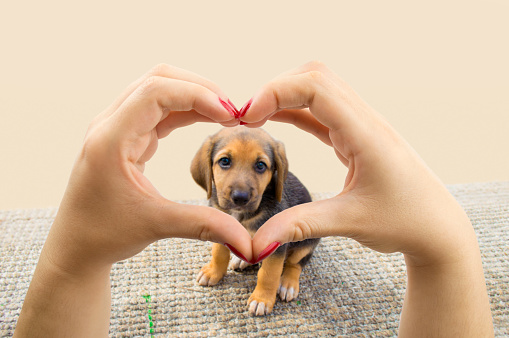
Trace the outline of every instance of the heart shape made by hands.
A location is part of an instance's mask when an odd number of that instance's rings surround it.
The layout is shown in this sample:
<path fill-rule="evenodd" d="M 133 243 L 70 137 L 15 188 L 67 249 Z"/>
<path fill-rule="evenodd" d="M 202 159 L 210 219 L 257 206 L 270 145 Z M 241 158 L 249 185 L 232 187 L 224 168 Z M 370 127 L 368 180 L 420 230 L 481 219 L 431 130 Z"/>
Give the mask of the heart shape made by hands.
<path fill-rule="evenodd" d="M 230 99 L 229 98 L 227 103 L 221 99 L 220 100 L 221 104 L 227 109 L 229 113 L 237 119 L 239 119 L 245 115 L 247 111 L 250 107 L 253 99 L 251 98 L 240 110 L 236 108 L 236 106 L 232 103 Z M 244 122 L 240 121 L 240 124 L 245 124 Z"/>

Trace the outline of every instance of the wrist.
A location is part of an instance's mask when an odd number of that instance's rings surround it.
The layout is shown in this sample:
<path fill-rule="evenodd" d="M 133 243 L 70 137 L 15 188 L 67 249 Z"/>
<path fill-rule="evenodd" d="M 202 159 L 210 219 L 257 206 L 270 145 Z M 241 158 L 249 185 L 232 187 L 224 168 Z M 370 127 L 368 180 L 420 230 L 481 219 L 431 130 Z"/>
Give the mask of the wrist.
<path fill-rule="evenodd" d="M 107 336 L 109 324 L 111 302 L 110 287 L 110 268 L 105 267 L 92 271 L 66 267 L 52 261 L 43 249 L 23 305 L 17 325 L 15 335 L 20 337 L 41 336 Z"/>
<path fill-rule="evenodd" d="M 475 232 L 470 221 L 461 209 L 463 215 L 446 219 L 429 226 L 434 228 L 433 232 L 426 233 L 417 241 L 411 245 L 411 249 L 403 252 L 407 268 L 418 268 L 422 267 L 437 268 L 442 266 L 451 267 L 459 266 L 473 259 L 480 258 L 480 252 Z"/>
<path fill-rule="evenodd" d="M 100 279 L 109 278 L 112 266 L 112 264 L 102 262 L 98 262 L 90 259 L 65 250 L 55 250 L 55 248 L 50 247 L 47 242 L 43 248 L 37 266 L 38 268 L 40 266 L 42 271 L 55 278 L 60 278 L 72 283 L 77 283 L 90 281 Z"/>
<path fill-rule="evenodd" d="M 90 229 L 90 224 L 84 224 L 80 221 L 81 217 L 70 217 L 62 210 L 60 210 L 51 228 L 41 253 L 40 258 L 40 262 L 58 274 L 66 275 L 70 278 L 86 278 L 101 273 L 109 273 L 114 262 L 106 259 L 107 255 L 105 253 L 108 249 L 94 244 L 98 241 L 93 238 L 94 229 Z"/>
<path fill-rule="evenodd" d="M 401 317 L 399 334 L 401 337 L 421 335 L 435 335 L 439 332 L 441 336 L 473 336 L 478 337 L 493 336 L 493 328 L 490 307 L 479 250 L 470 250 L 461 258 L 445 262 L 423 265 L 415 265 L 413 259 L 405 256 L 405 260 L 407 264 L 407 288 Z"/>

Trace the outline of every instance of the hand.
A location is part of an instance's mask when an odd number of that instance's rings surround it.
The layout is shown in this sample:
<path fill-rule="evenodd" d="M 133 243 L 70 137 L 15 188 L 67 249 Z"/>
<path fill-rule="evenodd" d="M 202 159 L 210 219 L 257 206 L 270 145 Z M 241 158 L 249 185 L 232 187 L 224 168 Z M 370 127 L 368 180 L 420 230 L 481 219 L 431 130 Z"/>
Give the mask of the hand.
<path fill-rule="evenodd" d="M 145 164 L 156 151 L 158 139 L 166 136 L 174 129 L 197 122 L 218 122 L 226 126 L 238 125 L 236 121 L 219 101 L 219 97 L 226 98 L 223 92 L 213 83 L 192 73 L 174 67 L 160 65 L 134 83 L 107 109 L 92 122 L 86 135 L 83 147 L 74 166 L 68 187 L 50 236 L 58 238 L 52 243 L 59 244 L 55 251 L 48 247 L 48 254 L 55 254 L 52 260 L 65 267 L 81 261 L 91 265 L 108 264 L 130 257 L 144 249 L 147 245 L 161 238 L 175 237 L 190 238 L 229 244 L 240 250 L 247 258 L 251 257 L 251 238 L 245 229 L 232 217 L 212 208 L 174 203 L 161 196 L 143 174 Z"/>
<path fill-rule="evenodd" d="M 375 111 L 367 104 L 343 81 L 323 64 L 314 62 L 282 74 L 264 86 L 253 98 L 250 108 L 241 120 L 249 127 L 258 127 L 268 120 L 290 123 L 313 134 L 325 143 L 333 147 L 338 158 L 349 169 L 343 190 L 337 197 L 326 200 L 298 206 L 280 213 L 268 221 L 256 234 L 253 240 L 254 257 L 273 242 L 292 242 L 310 238 L 330 236 L 344 236 L 352 238 L 364 245 L 381 252 L 403 252 L 410 260 L 411 264 L 419 265 L 453 261 L 461 256 L 464 245 L 475 239 L 472 227 L 465 213 L 439 180 L 430 170 L 403 138 Z"/>
<path fill-rule="evenodd" d="M 232 217 L 213 208 L 174 203 L 161 196 L 143 174 L 145 164 L 156 151 L 158 139 L 167 135 L 174 129 L 197 122 L 218 122 L 225 126 L 238 125 L 227 103 L 221 103 L 219 97 L 227 100 L 223 92 L 214 84 L 192 73 L 173 67 L 160 65 L 134 83 L 107 109 L 94 119 L 86 135 L 83 147 L 76 161 L 62 202 L 43 249 L 19 318 L 15 334 L 20 337 L 73 335 L 87 337 L 108 336 L 110 301 L 110 271 L 113 263 L 134 255 L 156 240 L 169 237 L 190 238 L 231 244 L 248 259 L 252 258 L 251 237 L 241 224 Z"/>
<path fill-rule="evenodd" d="M 343 236 L 352 238 L 364 245 L 380 252 L 403 252 L 407 267 L 408 285 L 402 312 L 399 335 L 412 337 L 421 336 L 493 336 L 493 327 L 478 245 L 471 223 L 462 209 L 444 186 L 400 135 L 372 108 L 367 104 L 341 79 L 321 63 L 313 62 L 281 75 L 265 85 L 241 111 L 245 115 L 240 119 L 249 127 L 261 126 L 268 120 L 290 123 L 313 134 L 325 143 L 333 147 L 339 160 L 349 169 L 342 192 L 334 198 L 301 205 L 286 210 L 269 219 L 256 233 L 253 239 L 253 257 L 276 247 L 274 243 L 285 243 L 326 236 Z"/>

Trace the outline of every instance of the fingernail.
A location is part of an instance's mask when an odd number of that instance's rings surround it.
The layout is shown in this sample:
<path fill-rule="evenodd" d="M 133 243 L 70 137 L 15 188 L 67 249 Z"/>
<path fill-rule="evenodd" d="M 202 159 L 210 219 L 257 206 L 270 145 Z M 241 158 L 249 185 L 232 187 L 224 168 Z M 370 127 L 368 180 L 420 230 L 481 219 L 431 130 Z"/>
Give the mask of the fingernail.
<path fill-rule="evenodd" d="M 238 112 L 231 106 L 226 102 L 219 97 L 219 100 L 220 102 L 223 106 L 230 114 L 233 117 L 238 118 Z"/>
<path fill-rule="evenodd" d="M 245 125 L 248 123 L 241 121 L 239 121 L 239 124 L 241 125 Z"/>
<path fill-rule="evenodd" d="M 223 244 L 235 255 L 239 258 L 249 263 L 249 261 L 234 247 L 227 243 Z"/>
<path fill-rule="evenodd" d="M 260 253 L 257 259 L 253 264 L 257 264 L 258 263 L 272 254 L 281 244 L 280 242 L 274 242 L 271 244 Z"/>
<path fill-rule="evenodd" d="M 239 118 L 244 116 L 249 108 L 250 108 L 251 104 L 252 104 L 253 98 L 252 98 L 240 109 L 239 114 Z"/>
<path fill-rule="evenodd" d="M 236 112 L 236 116 L 240 115 L 239 114 L 239 111 L 230 99 L 228 99 L 228 103 L 234 110 Z"/>

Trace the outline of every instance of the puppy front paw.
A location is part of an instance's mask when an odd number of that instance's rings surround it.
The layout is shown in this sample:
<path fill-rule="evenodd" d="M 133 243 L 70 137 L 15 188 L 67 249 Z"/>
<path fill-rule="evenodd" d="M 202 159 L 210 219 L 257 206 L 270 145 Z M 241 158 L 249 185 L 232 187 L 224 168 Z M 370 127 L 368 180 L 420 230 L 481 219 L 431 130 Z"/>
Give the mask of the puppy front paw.
<path fill-rule="evenodd" d="M 233 256 L 230 262 L 230 268 L 233 270 L 240 271 L 245 269 L 250 266 L 252 265 L 235 256 Z"/>
<path fill-rule="evenodd" d="M 219 268 L 215 265 L 211 263 L 208 263 L 201 269 L 197 276 L 196 280 L 200 286 L 211 286 L 215 285 L 223 278 L 226 273 L 224 270 Z"/>
<path fill-rule="evenodd" d="M 268 315 L 272 311 L 276 298 L 276 294 L 272 295 L 265 291 L 260 292 L 255 289 L 255 290 L 248 300 L 248 305 L 250 314 L 256 316 L 261 316 Z"/>
<path fill-rule="evenodd" d="M 297 298 L 299 291 L 299 280 L 302 270 L 302 266 L 298 264 L 287 262 L 285 265 L 283 273 L 280 280 L 280 285 L 278 291 L 281 300 L 289 302 Z"/>
<path fill-rule="evenodd" d="M 286 286 L 281 285 L 278 290 L 278 293 L 280 297 L 283 301 L 289 302 L 297 298 L 299 291 L 298 284 L 296 288 L 292 286 Z"/>
<path fill-rule="evenodd" d="M 282 277 L 280 287 L 279 285 L 278 293 L 281 299 L 281 300 L 289 302 L 297 298 L 297 297 L 299 293 L 299 280 L 297 275 L 297 278 L 292 278 L 284 274 Z"/>

